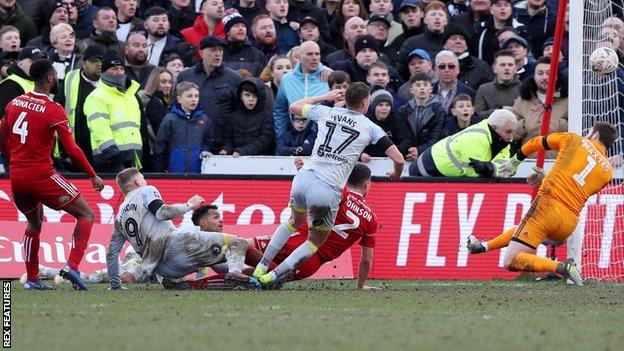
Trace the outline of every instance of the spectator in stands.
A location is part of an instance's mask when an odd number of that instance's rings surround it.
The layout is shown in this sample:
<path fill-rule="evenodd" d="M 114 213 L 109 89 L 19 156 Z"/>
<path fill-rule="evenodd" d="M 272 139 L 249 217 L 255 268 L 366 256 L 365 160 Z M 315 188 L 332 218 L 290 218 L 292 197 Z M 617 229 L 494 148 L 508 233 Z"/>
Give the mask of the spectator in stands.
<path fill-rule="evenodd" d="M 453 23 L 463 26 L 466 32 L 473 33 L 475 28 L 479 23 L 487 20 L 491 17 L 490 10 L 492 4 L 490 0 L 470 0 L 470 7 L 467 12 L 461 14 L 453 18 Z"/>
<path fill-rule="evenodd" d="M 267 59 L 269 59 L 278 53 L 277 46 L 277 35 L 274 23 L 269 15 L 262 14 L 255 17 L 252 23 L 252 34 L 257 48 L 261 50 Z"/>
<path fill-rule="evenodd" d="M 2 0 L 0 3 L 0 27 L 4 27 L 6 25 L 10 25 L 16 27 L 19 31 L 21 40 L 25 43 L 38 35 L 37 28 L 32 18 L 25 14 L 21 7 L 16 0 Z"/>
<path fill-rule="evenodd" d="M 177 100 L 172 106 L 170 111 L 164 118 L 158 130 L 156 142 L 154 146 L 154 171 L 174 173 L 201 173 L 201 159 L 210 155 L 215 150 L 215 139 L 214 122 L 204 114 L 199 104 L 199 87 L 195 84 L 188 82 L 181 82 L 176 86 Z"/>
<path fill-rule="evenodd" d="M 450 0 L 452 1 L 448 1 L 448 5 L 447 6 L 449 14 L 453 17 L 455 17 L 465 13 L 469 11 L 470 9 L 469 3 L 470 4 L 469 0 Z"/>
<path fill-rule="evenodd" d="M 320 49 L 316 43 L 308 41 L 301 44 L 300 48 L 301 58 L 301 62 L 295 66 L 294 71 L 283 76 L 280 85 L 276 99 L 274 111 L 273 115 L 275 128 L 275 136 L 279 139 L 285 131 L 289 122 L 289 105 L 294 102 L 303 98 L 313 96 L 318 96 L 326 93 L 329 89 L 327 82 L 320 79 L 320 75 L 324 68 L 320 61 Z"/>
<path fill-rule="evenodd" d="M 228 4 L 226 4 L 226 8 L 232 8 L 237 10 L 240 15 L 244 18 L 247 28 L 252 28 L 253 21 L 256 16 L 267 13 L 266 9 L 261 5 L 262 1 L 250 0 L 233 0 Z"/>
<path fill-rule="evenodd" d="M 344 31 L 340 37 L 344 42 L 337 51 L 324 58 L 326 62 L 333 63 L 355 57 L 355 41 L 361 36 L 366 34 L 366 24 L 362 18 L 356 16 L 347 20 L 344 26 Z"/>
<path fill-rule="evenodd" d="M 410 99 L 404 99 L 395 93 L 402 82 L 398 80 L 397 76 L 392 77 L 391 68 L 396 73 L 396 71 L 381 61 L 377 61 L 372 63 L 369 67 L 366 78 L 366 81 L 373 91 L 380 89 L 388 90 L 394 97 L 393 102 L 394 106 L 397 110 L 406 103 Z"/>
<path fill-rule="evenodd" d="M 116 32 L 117 39 L 121 42 L 127 41 L 130 33 L 143 30 L 144 26 L 144 20 L 135 16 L 137 9 L 137 0 L 115 0 L 115 7 L 117 10 L 117 21 L 118 25 Z"/>
<path fill-rule="evenodd" d="M 267 66 L 263 72 L 260 77 L 264 81 L 268 84 L 272 91 L 274 97 L 278 97 L 277 96 L 278 91 L 282 77 L 286 74 L 292 72 L 293 68 L 292 60 L 284 55 L 275 55 L 269 62 Z"/>
<path fill-rule="evenodd" d="M 436 55 L 435 62 L 435 73 L 438 78 L 438 82 L 434 86 L 433 93 L 437 95 L 446 113 L 450 112 L 450 106 L 451 102 L 456 95 L 463 93 L 469 95 L 473 100 L 476 94 L 476 92 L 469 86 L 458 80 L 460 71 L 459 66 L 459 62 L 456 55 L 452 52 L 448 50 L 443 50 Z"/>
<path fill-rule="evenodd" d="M 338 8 L 338 12 L 335 18 L 330 22 L 330 35 L 332 40 L 331 44 L 338 49 L 346 48 L 343 39 L 347 39 L 343 34 L 346 30 L 347 22 L 354 17 L 358 17 L 361 19 L 365 29 L 366 24 L 362 21 L 368 17 L 365 4 L 360 0 L 341 0 Z"/>
<path fill-rule="evenodd" d="M 443 3 L 439 1 L 434 0 L 427 5 L 424 18 L 425 28 L 424 33 L 411 37 L 403 42 L 399 57 L 403 60 L 399 63 L 407 67 L 407 57 L 414 49 L 419 48 L 427 51 L 430 56 L 434 57 L 439 51 L 443 49 L 443 34 L 449 22 L 449 16 Z"/>
<path fill-rule="evenodd" d="M 149 63 L 147 59 L 147 39 L 143 33 L 144 32 L 132 32 L 128 35 L 128 39 L 125 45 L 124 51 L 125 71 L 127 76 L 131 79 L 138 82 L 143 89 L 147 82 L 148 77 L 154 68 L 154 66 Z"/>
<path fill-rule="evenodd" d="M 460 69 L 460 74 L 458 78 L 461 82 L 476 90 L 483 84 L 491 81 L 494 77 L 492 70 L 486 62 L 474 56 L 470 55 L 469 48 L 469 44 L 471 40 L 470 34 L 460 25 L 454 24 L 450 24 L 445 31 L 443 39 L 445 50 L 450 50 L 458 57 Z"/>
<path fill-rule="evenodd" d="M 482 85 L 477 91 L 474 105 L 475 111 L 482 119 L 487 118 L 495 109 L 499 109 L 505 106 L 511 106 L 520 94 L 520 81 L 516 76 L 517 67 L 515 64 L 515 60 L 512 52 L 507 50 L 501 50 L 495 54 L 493 68 L 496 76 L 493 81 Z"/>
<path fill-rule="evenodd" d="M 281 54 L 287 53 L 291 48 L 299 44 L 299 37 L 296 31 L 291 26 L 287 18 L 289 6 L 288 0 L 267 0 L 266 4 L 266 8 L 270 17 L 273 21 L 274 26 L 277 34 L 277 40 L 276 44 L 278 53 Z"/>
<path fill-rule="evenodd" d="M 299 35 L 301 42 L 310 41 L 314 41 L 319 45 L 321 53 L 321 61 L 325 63 L 328 56 L 332 53 L 338 50 L 320 37 L 319 27 L 318 26 L 315 17 L 305 17 L 301 20 L 299 30 Z"/>
<path fill-rule="evenodd" d="M 219 118 L 223 118 L 234 110 L 233 102 L 234 94 L 242 78 L 234 71 L 222 65 L 223 53 L 224 49 L 228 44 L 221 39 L 213 36 L 208 36 L 201 41 L 200 46 L 202 61 L 198 62 L 196 65 L 185 70 L 178 75 L 177 83 L 187 81 L 194 83 L 200 88 L 200 106 L 203 111 L 210 111 L 211 116 L 216 116 L 215 122 L 219 123 L 222 122 Z"/>
<path fill-rule="evenodd" d="M 389 91 L 381 89 L 374 91 L 371 95 L 371 107 L 367 116 L 371 121 L 381 127 L 386 133 L 388 137 L 397 147 L 402 154 L 407 154 L 411 141 L 409 130 L 402 120 L 395 115 L 393 104 L 393 96 Z M 360 157 L 361 161 L 366 163 L 370 161 L 370 157 L 386 157 L 384 150 L 376 145 L 370 144 L 364 151 Z"/>
<path fill-rule="evenodd" d="M 369 9 L 370 17 L 377 16 L 381 16 L 387 20 L 389 24 L 388 33 L 386 40 L 388 44 L 395 40 L 397 37 L 403 33 L 402 25 L 394 20 L 392 13 L 393 9 L 393 4 L 392 0 L 371 0 L 369 5 Z"/>
<path fill-rule="evenodd" d="M 503 48 L 502 47 L 502 44 L 508 39 L 515 36 L 519 36 L 519 34 L 515 27 L 509 26 L 504 26 L 496 32 L 496 37 L 498 41 L 499 47 Z"/>
<path fill-rule="evenodd" d="M 241 69 L 247 69 L 254 77 L 258 77 L 267 63 L 267 58 L 260 50 L 253 46 L 247 36 L 247 26 L 244 18 L 238 13 L 233 13 L 224 17 L 222 21 L 226 35 L 228 47 L 224 49 L 223 65 L 234 70 Z"/>
<path fill-rule="evenodd" d="M 388 46 L 388 38 L 390 23 L 385 16 L 381 15 L 373 15 L 369 17 L 367 25 L 367 33 L 372 36 L 377 40 L 380 54 L 384 54 L 390 62 L 397 62 L 399 57 L 398 56 L 398 51 L 395 50 Z M 380 1 L 390 1 L 388 0 L 377 0 Z"/>
<path fill-rule="evenodd" d="M 453 100 L 451 104 L 451 109 L 450 113 L 447 117 L 445 123 L 441 136 L 441 139 L 457 133 L 463 130 L 469 126 L 478 123 L 481 119 L 475 112 L 472 100 L 467 94 L 458 94 Z"/>
<path fill-rule="evenodd" d="M 336 18 L 338 11 L 339 13 L 339 8 L 340 0 L 323 0 L 321 6 L 324 11 L 324 14 L 326 18 L 328 23 L 331 25 L 332 21 Z"/>
<path fill-rule="evenodd" d="M 423 72 L 429 75 L 432 80 L 433 85 L 437 82 L 437 78 L 433 72 L 431 59 L 429 55 L 425 50 L 419 49 L 414 49 L 410 54 L 408 58 L 409 62 L 408 69 L 409 67 L 409 75 L 410 77 L 419 72 Z M 398 91 L 398 95 L 406 101 L 412 99 L 411 86 L 409 80 L 401 86 Z"/>
<path fill-rule="evenodd" d="M 186 28 L 192 27 L 194 23 L 198 16 L 195 12 L 194 8 L 191 4 L 191 0 L 171 0 L 171 4 L 169 8 L 169 19 L 171 28 L 170 33 L 180 38 L 183 38 L 181 31 Z"/>
<path fill-rule="evenodd" d="M 19 53 L 15 51 L 6 51 L 4 52 L 0 52 L 0 82 L 9 76 L 8 69 L 16 63 Z"/>
<path fill-rule="evenodd" d="M 45 26 L 41 30 L 41 35 L 37 36 L 26 42 L 26 46 L 32 46 L 40 48 L 43 52 L 47 52 L 51 46 L 50 35 L 51 28 L 60 23 L 64 23 L 67 24 L 69 20 L 69 10 L 66 4 L 65 4 L 59 0 L 57 0 L 47 6 L 46 11 L 46 15 L 47 21 Z"/>
<path fill-rule="evenodd" d="M 232 113 L 226 116 L 226 121 L 223 125 L 224 130 L 220 131 L 222 145 L 219 150 L 219 154 L 224 155 L 231 155 L 235 157 L 249 155 L 273 155 L 275 146 L 275 131 L 271 112 L 272 108 L 265 106 L 266 102 L 265 85 L 259 80 L 255 78 L 242 80 L 237 89 L 236 98 L 236 110 Z"/>
<path fill-rule="evenodd" d="M 147 43 L 147 57 L 149 64 L 155 66 L 159 65 L 164 54 L 169 52 L 176 51 L 177 46 L 181 43 L 181 40 L 173 35 L 169 34 L 170 26 L 168 14 L 167 10 L 164 8 L 157 5 L 146 10 L 144 26 L 148 34 Z"/>
<path fill-rule="evenodd" d="M 114 50 L 120 56 L 124 54 L 124 44 L 118 40 L 116 35 L 117 23 L 117 18 L 115 12 L 109 7 L 102 7 L 95 12 L 93 18 L 93 31 L 89 37 L 81 41 L 79 45 L 80 52 L 90 45 L 97 45 L 101 47 L 103 51 Z"/>
<path fill-rule="evenodd" d="M 39 48 L 27 46 L 20 50 L 16 63 L 8 68 L 7 73 L 9 74 L 7 78 L 0 82 L 0 120 L 4 117 L 6 105 L 16 97 L 34 90 L 35 85 L 28 74 L 31 63 L 37 59 L 46 58 Z"/>
<path fill-rule="evenodd" d="M 300 116 L 291 115 L 291 123 L 289 123 L 287 129 L 281 138 L 277 140 L 276 154 L 279 156 L 310 156 L 312 151 L 317 134 L 317 126 L 316 122 L 307 119 Z"/>
<path fill-rule="evenodd" d="M 316 5 L 316 1 L 306 0 L 290 0 L 287 18 L 289 22 L 299 23 L 300 27 L 303 23 L 303 19 L 307 17 L 314 19 L 323 40 L 323 41 L 328 42 L 331 40 L 329 23 L 322 9 Z"/>
<path fill-rule="evenodd" d="M 400 4 L 400 9 L 399 13 L 402 25 L 402 33 L 390 42 L 389 46 L 398 53 L 400 50 L 403 42 L 412 37 L 423 33 L 424 27 L 422 22 L 424 15 L 421 5 L 421 0 L 403 0 Z"/>
<path fill-rule="evenodd" d="M 519 141 L 523 144 L 532 138 L 540 134 L 543 113 L 550 68 L 550 62 L 549 58 L 540 58 L 536 66 L 533 77 L 523 81 L 520 87 L 520 97 L 513 103 L 513 111 L 518 118 L 518 126 L 513 137 L 515 141 Z M 568 130 L 568 112 L 567 81 L 560 75 L 557 80 L 555 98 L 552 105 L 551 118 L 548 133 L 564 132 Z M 556 150 L 547 151 L 546 158 L 556 158 Z"/>
<path fill-rule="evenodd" d="M 493 112 L 487 119 L 467 128 L 465 132 L 450 136 L 435 143 L 431 148 L 420 155 L 417 161 L 412 163 L 409 168 L 409 176 L 438 177 L 442 176 L 449 177 L 498 177 L 497 166 L 510 157 L 510 142 L 513 133 L 517 126 L 517 121 L 515 115 L 509 111 L 502 109 Z"/>
<path fill-rule="evenodd" d="M 344 93 L 334 101 L 325 101 L 323 104 L 327 106 L 336 107 L 345 107 L 346 103 L 344 95 L 348 86 L 351 82 L 349 75 L 345 71 L 336 70 L 331 73 L 328 78 L 328 84 L 331 90 L 340 90 Z"/>
<path fill-rule="evenodd" d="M 57 73 L 60 85 L 64 79 L 66 74 L 75 69 L 81 67 L 82 63 L 81 58 L 76 49 L 75 33 L 73 28 L 68 23 L 59 23 L 52 28 L 50 32 L 50 39 L 52 46 L 48 51 L 48 57 L 52 63 Z"/>
<path fill-rule="evenodd" d="M 0 30 L 0 52 L 19 52 L 21 45 L 19 30 L 13 26 L 9 25 L 4 25 Z"/>
<path fill-rule="evenodd" d="M 171 73 L 163 67 L 156 67 L 151 72 L 147 80 L 145 88 L 139 91 L 138 95 L 145 110 L 146 117 L 149 123 L 149 127 L 150 137 L 155 137 L 173 99 L 171 95 L 173 86 L 173 78 Z"/>
<path fill-rule="evenodd" d="M 225 14 L 223 0 L 204 0 L 201 4 L 201 14 L 197 16 L 193 24 L 193 26 L 182 30 L 180 32 L 185 42 L 193 45 L 197 49 L 196 54 L 197 58 L 201 58 L 200 49 L 201 51 L 201 41 L 208 36 L 212 36 L 221 39 L 225 39 L 225 34 L 224 27 L 221 21 Z"/>
<path fill-rule="evenodd" d="M 173 82 L 177 81 L 177 77 L 180 72 L 182 72 L 185 67 L 183 61 L 177 53 L 167 53 L 162 62 L 162 66 L 168 70 L 172 74 L 173 78 Z"/>
<path fill-rule="evenodd" d="M 88 0 L 76 0 L 75 2 L 77 14 L 76 24 L 74 28 L 76 32 L 76 39 L 81 40 L 89 37 L 93 28 L 92 24 L 94 15 L 98 8 L 92 4 L 92 1 Z"/>
<path fill-rule="evenodd" d="M 84 110 L 84 106 L 87 96 L 97 87 L 102 71 L 102 60 L 104 52 L 100 46 L 96 45 L 91 45 L 85 50 L 82 57 L 84 62 L 82 68 L 74 70 L 68 73 L 63 85 L 58 94 L 55 95 L 55 101 L 64 106 L 74 138 L 79 147 L 82 149 L 90 164 L 93 164 L 92 149 L 91 145 L 90 132 L 87 123 L 87 119 Z M 78 170 L 75 166 L 66 164 L 70 157 L 61 152 L 60 157 L 67 170 Z"/>
<path fill-rule="evenodd" d="M 406 156 L 406 161 L 416 161 L 417 157 L 439 140 L 445 122 L 446 112 L 436 95 L 432 94 L 432 89 L 431 78 L 426 73 L 420 72 L 410 77 L 411 89 L 414 98 L 398 110 L 398 118 L 408 125 L 411 135 L 411 141 Z"/>
<path fill-rule="evenodd" d="M 506 26 L 510 26 L 517 29 L 519 35 L 526 38 L 528 34 L 525 27 L 514 19 L 512 15 L 512 7 L 511 0 L 493 0 L 490 12 L 492 16 L 486 20 L 477 24 L 471 47 L 471 54 L 485 61 L 489 64 L 492 64 L 494 60 L 494 53 L 501 49 L 496 36 L 497 31 Z"/>
<path fill-rule="evenodd" d="M 529 56 L 529 46 L 526 40 L 519 36 L 512 36 L 507 39 L 502 43 L 501 48 L 504 50 L 510 50 L 513 54 L 515 59 L 516 65 L 518 69 L 516 73 L 521 81 L 525 80 L 527 77 L 531 77 L 535 68 L 536 61 L 533 57 Z"/>
<path fill-rule="evenodd" d="M 132 167 L 142 168 L 142 157 L 143 142 L 147 143 L 147 129 L 142 120 L 142 114 L 138 99 L 136 95 L 139 89 L 139 83 L 126 77 L 123 63 L 115 51 L 110 50 L 105 53 L 102 60 L 102 73 L 98 87 L 89 94 L 84 103 L 84 112 L 87 117 L 87 123 L 90 133 L 94 168 L 99 172 L 119 172 L 125 168 Z"/>
<path fill-rule="evenodd" d="M 518 22 L 525 26 L 530 36 L 530 51 L 535 57 L 539 57 L 543 43 L 546 39 L 554 34 L 557 12 L 557 8 L 551 8 L 549 3 L 544 0 L 529 0 L 516 3 L 515 8 L 515 17 Z"/>
<path fill-rule="evenodd" d="M 621 39 L 624 38 L 624 21 L 618 17 L 614 16 L 605 20 L 602 25 L 603 29 L 606 28 L 611 28 L 615 30 L 618 34 L 618 44 L 617 49 L 618 55 L 622 55 L 624 52 L 624 40 Z M 603 34 L 604 36 L 604 31 Z"/>

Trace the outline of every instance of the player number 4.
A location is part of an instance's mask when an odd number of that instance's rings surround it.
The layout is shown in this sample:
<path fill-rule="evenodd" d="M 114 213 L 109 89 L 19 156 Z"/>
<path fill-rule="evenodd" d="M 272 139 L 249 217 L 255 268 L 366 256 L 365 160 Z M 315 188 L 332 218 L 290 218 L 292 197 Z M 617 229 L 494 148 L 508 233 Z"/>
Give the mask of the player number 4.
<path fill-rule="evenodd" d="M 588 163 L 580 173 L 576 173 L 572 175 L 574 179 L 580 186 L 584 186 L 585 184 L 585 180 L 586 178 L 596 165 L 598 163 L 591 156 L 587 156 L 587 159 Z"/>
<path fill-rule="evenodd" d="M 28 122 L 23 120 L 27 117 L 27 112 L 21 112 L 12 128 L 12 132 L 16 134 L 20 135 L 20 142 L 21 144 L 25 144 L 26 138 L 28 134 L 28 129 L 27 131 L 28 123 Z"/>

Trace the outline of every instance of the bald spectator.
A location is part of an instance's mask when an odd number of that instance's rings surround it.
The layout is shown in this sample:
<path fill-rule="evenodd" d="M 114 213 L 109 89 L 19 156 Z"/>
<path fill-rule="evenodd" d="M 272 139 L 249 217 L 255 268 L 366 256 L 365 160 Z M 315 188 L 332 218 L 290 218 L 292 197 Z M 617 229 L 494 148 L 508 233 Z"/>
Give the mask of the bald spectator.
<path fill-rule="evenodd" d="M 196 57 L 201 58 L 200 49 L 200 43 L 202 39 L 208 36 L 213 36 L 221 39 L 225 38 L 224 28 L 221 20 L 225 14 L 223 0 L 204 0 L 201 5 L 201 14 L 197 16 L 192 27 L 181 30 L 181 34 L 185 42 L 191 44 L 197 48 Z"/>
<path fill-rule="evenodd" d="M 138 0 L 115 0 L 115 6 L 117 10 L 117 18 L 118 26 L 116 32 L 117 37 L 119 41 L 123 42 L 127 41 L 129 33 L 137 31 L 143 30 L 143 26 L 144 20 L 135 16 L 138 5 Z"/>
<path fill-rule="evenodd" d="M 274 23 L 270 16 L 265 14 L 261 14 L 254 18 L 252 24 L 252 35 L 257 48 L 263 53 L 268 60 L 275 55 L 278 54 L 277 49 L 277 35 Z"/>
<path fill-rule="evenodd" d="M 117 23 L 117 17 L 114 11 L 108 7 L 102 7 L 96 11 L 93 17 L 93 32 L 90 37 L 81 41 L 79 45 L 80 51 L 84 51 L 88 46 L 95 45 L 100 46 L 104 52 L 111 50 L 115 51 L 120 56 L 124 56 L 124 44 L 118 40 L 116 35 Z"/>
<path fill-rule="evenodd" d="M 125 72 L 130 79 L 137 81 L 140 85 L 141 89 L 144 89 L 150 74 L 154 68 L 154 66 L 150 64 L 147 59 L 147 40 L 145 36 L 142 32 L 131 32 L 128 37 L 124 49 Z"/>
<path fill-rule="evenodd" d="M 479 23 L 487 20 L 491 17 L 490 10 L 492 0 L 470 0 L 470 6 L 467 12 L 461 14 L 453 17 L 453 22 L 462 26 L 468 33 L 472 33 L 474 29 Z"/>
<path fill-rule="evenodd" d="M 15 26 L 19 31 L 22 42 L 25 43 L 39 34 L 32 18 L 25 14 L 20 5 L 16 4 L 16 0 L 0 0 L 0 27 L 7 25 Z"/>
<path fill-rule="evenodd" d="M 454 97 L 459 94 L 468 94 L 474 101 L 475 95 L 475 91 L 469 86 L 458 80 L 459 74 L 460 72 L 458 59 L 454 53 L 447 50 L 443 50 L 436 55 L 435 62 L 435 73 L 438 78 L 438 82 L 433 86 L 433 94 L 436 94 L 442 106 L 447 113 L 450 111 L 450 105 Z"/>
<path fill-rule="evenodd" d="M 343 48 L 344 42 L 342 39 L 341 35 L 344 31 L 347 21 L 354 17 L 358 17 L 362 19 L 367 19 L 368 15 L 366 6 L 362 0 L 340 0 L 336 13 L 336 17 L 330 22 L 330 34 L 333 41 L 331 44 L 339 49 Z"/>
<path fill-rule="evenodd" d="M 299 44 L 299 38 L 298 34 L 291 26 L 287 17 L 289 8 L 289 4 L 288 0 L 267 0 L 266 4 L 266 8 L 270 17 L 273 21 L 276 33 L 277 33 L 277 49 L 279 54 L 285 54 L 292 48 Z"/>
<path fill-rule="evenodd" d="M 222 19 L 226 33 L 226 40 L 228 45 L 224 52 L 223 63 L 225 66 L 234 70 L 245 69 L 249 71 L 254 77 L 258 77 L 267 64 L 267 59 L 261 51 L 252 45 L 247 36 L 247 26 L 244 18 L 238 13 L 233 13 L 227 16 Z"/>
<path fill-rule="evenodd" d="M 275 127 L 275 133 L 277 140 L 283 135 L 290 120 L 289 111 L 289 105 L 294 102 L 303 98 L 321 95 L 329 91 L 329 87 L 326 81 L 321 80 L 319 76 L 324 68 L 320 61 L 320 49 L 317 43 L 308 41 L 301 44 L 299 48 L 299 52 L 301 56 L 299 64 L 298 62 L 293 71 L 283 76 L 281 81 L 275 103 L 273 115 Z"/>
<path fill-rule="evenodd" d="M 476 114 L 483 119 L 488 117 L 494 110 L 499 109 L 505 106 L 511 106 L 520 94 L 520 80 L 517 79 L 516 74 L 517 68 L 513 53 L 507 50 L 501 50 L 495 54 L 493 68 L 496 76 L 492 82 L 481 85 L 477 91 L 474 106 Z"/>
<path fill-rule="evenodd" d="M 361 18 L 356 16 L 351 18 L 347 20 L 344 26 L 344 30 L 342 37 L 344 40 L 344 46 L 343 44 L 344 49 L 337 51 L 329 55 L 326 59 L 326 61 L 332 63 L 344 60 L 355 57 L 355 51 L 354 47 L 356 39 L 367 33 L 366 25 L 365 21 Z"/>
<path fill-rule="evenodd" d="M 489 65 L 484 61 L 471 55 L 469 51 L 469 44 L 471 41 L 470 33 L 465 30 L 461 25 L 455 24 L 451 24 L 447 28 L 444 34 L 443 41 L 445 50 L 450 50 L 459 58 L 460 70 L 459 80 L 476 91 L 482 84 L 489 82 L 493 79 L 493 73 Z"/>

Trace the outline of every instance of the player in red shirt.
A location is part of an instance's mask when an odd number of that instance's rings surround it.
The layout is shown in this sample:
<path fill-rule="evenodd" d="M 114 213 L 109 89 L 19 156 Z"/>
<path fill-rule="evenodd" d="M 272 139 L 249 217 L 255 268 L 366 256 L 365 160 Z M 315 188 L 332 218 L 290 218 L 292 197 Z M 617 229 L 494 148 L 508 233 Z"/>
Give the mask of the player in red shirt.
<path fill-rule="evenodd" d="M 48 59 L 34 61 L 28 73 L 36 85 L 34 91 L 15 98 L 7 105 L 5 118 L 0 127 L 0 150 L 9 160 L 11 188 L 16 206 L 26 217 L 28 222 L 24 238 L 24 249 L 27 279 L 23 286 L 28 290 L 49 290 L 53 288 L 43 283 L 38 277 L 38 255 L 43 214 L 43 204 L 56 210 L 63 210 L 74 216 L 77 222 L 73 235 L 73 246 L 67 264 L 61 269 L 60 276 L 71 281 L 76 289 L 88 290 L 80 277 L 78 267 L 86 249 L 94 217 L 93 212 L 76 187 L 53 169 L 51 156 L 56 134 L 74 162 L 89 175 L 94 189 L 101 192 L 103 185 L 102 179 L 97 176 L 85 156 L 72 137 L 67 117 L 62 106 L 50 99 L 49 94 L 58 92 L 58 80 L 56 71 Z"/>

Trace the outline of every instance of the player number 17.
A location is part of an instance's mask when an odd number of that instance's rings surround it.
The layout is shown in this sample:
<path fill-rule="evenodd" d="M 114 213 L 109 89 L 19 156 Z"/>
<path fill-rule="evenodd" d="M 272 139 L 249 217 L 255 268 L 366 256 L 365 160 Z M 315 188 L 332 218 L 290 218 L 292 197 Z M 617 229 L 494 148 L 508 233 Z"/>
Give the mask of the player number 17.
<path fill-rule="evenodd" d="M 16 134 L 20 135 L 20 142 L 21 144 L 25 144 L 26 138 L 28 134 L 28 129 L 27 131 L 28 123 L 28 122 L 23 120 L 27 117 L 27 112 L 21 112 L 18 117 L 14 125 L 13 124 L 12 132 Z"/>

